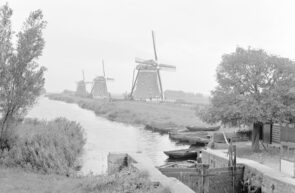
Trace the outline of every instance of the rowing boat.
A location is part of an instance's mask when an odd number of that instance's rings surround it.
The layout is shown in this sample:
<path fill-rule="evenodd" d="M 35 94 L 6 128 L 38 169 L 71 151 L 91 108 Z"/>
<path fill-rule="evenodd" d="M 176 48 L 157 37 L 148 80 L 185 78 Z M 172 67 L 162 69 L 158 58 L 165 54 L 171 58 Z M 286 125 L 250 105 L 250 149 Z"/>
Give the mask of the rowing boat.
<path fill-rule="evenodd" d="M 165 151 L 164 152 L 169 158 L 176 159 L 184 159 L 193 158 L 193 159 L 197 158 L 198 154 L 200 150 L 198 149 L 183 149 L 179 150 Z"/>
<path fill-rule="evenodd" d="M 187 126 L 186 128 L 190 131 L 215 131 L 219 130 L 220 126 Z"/>

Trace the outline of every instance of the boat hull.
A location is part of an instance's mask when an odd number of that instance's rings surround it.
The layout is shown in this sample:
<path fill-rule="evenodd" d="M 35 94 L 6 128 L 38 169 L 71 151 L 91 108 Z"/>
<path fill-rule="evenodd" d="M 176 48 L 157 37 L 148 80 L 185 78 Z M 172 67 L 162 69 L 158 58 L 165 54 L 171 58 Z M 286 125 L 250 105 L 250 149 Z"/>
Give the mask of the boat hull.
<path fill-rule="evenodd" d="M 220 126 L 215 126 L 209 127 L 203 126 L 205 127 L 199 126 L 187 126 L 186 128 L 190 131 L 215 131 L 219 130 Z"/>
<path fill-rule="evenodd" d="M 200 150 L 183 149 L 181 150 L 165 151 L 164 152 L 169 158 L 174 159 L 194 159 L 198 157 L 198 154 Z"/>

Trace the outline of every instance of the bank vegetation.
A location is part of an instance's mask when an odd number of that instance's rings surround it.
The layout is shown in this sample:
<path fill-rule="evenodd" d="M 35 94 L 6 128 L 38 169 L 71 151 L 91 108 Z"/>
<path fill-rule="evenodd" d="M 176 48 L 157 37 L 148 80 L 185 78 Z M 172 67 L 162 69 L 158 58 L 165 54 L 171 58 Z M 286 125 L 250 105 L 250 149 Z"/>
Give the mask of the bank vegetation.
<path fill-rule="evenodd" d="M 170 102 L 164 103 L 157 103 L 138 101 L 118 100 L 114 100 L 110 102 L 103 100 L 79 97 L 69 93 L 59 93 L 57 94 L 48 94 L 47 96 L 49 99 L 62 101 L 69 103 L 73 103 L 77 104 L 82 108 L 94 111 L 98 115 L 106 118 L 110 120 L 129 124 L 149 126 L 149 128 L 153 128 L 160 132 L 167 132 L 175 130 L 183 130 L 187 126 L 206 126 L 210 124 L 205 123 L 198 118 L 195 113 L 196 105 L 194 104 L 179 104 Z"/>
<path fill-rule="evenodd" d="M 73 173 L 75 169 L 79 164 L 77 161 L 79 157 L 82 153 L 85 140 L 82 127 L 78 123 L 62 118 L 58 118 L 51 121 L 39 121 L 35 119 L 27 119 L 13 127 L 10 134 L 8 142 L 9 148 L 6 148 L 0 151 L 0 165 L 8 167 L 20 167 L 24 169 L 46 174 L 54 173 L 56 174 L 69 175 Z"/>

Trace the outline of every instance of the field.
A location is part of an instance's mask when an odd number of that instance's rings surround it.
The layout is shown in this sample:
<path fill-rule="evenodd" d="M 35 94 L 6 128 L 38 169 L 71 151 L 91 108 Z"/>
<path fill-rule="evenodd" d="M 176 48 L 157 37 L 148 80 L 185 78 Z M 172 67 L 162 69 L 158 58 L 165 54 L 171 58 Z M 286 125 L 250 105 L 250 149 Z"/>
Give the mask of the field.
<path fill-rule="evenodd" d="M 183 130 L 185 126 L 208 125 L 202 122 L 196 115 L 195 112 L 196 104 L 161 103 L 146 102 L 138 101 L 116 100 L 111 101 L 113 102 L 107 102 L 103 100 L 97 100 L 86 98 L 82 98 L 67 94 L 51 94 L 47 95 L 50 99 L 63 101 L 65 102 L 78 104 L 81 107 L 86 109 L 93 110 L 97 115 L 102 116 L 110 120 L 130 124 L 137 124 L 149 126 L 154 129 L 161 132 L 167 132 L 173 130 Z"/>

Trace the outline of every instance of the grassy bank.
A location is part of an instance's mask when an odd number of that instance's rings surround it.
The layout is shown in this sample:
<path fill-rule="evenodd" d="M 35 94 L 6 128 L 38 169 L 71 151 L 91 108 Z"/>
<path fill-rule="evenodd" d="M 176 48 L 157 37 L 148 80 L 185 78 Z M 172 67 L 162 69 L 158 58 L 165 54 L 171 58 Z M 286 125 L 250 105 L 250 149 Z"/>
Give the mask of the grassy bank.
<path fill-rule="evenodd" d="M 113 175 L 89 176 L 78 176 L 75 169 L 78 164 L 78 159 L 82 152 L 85 141 L 82 128 L 78 123 L 61 118 L 50 121 L 41 121 L 33 119 L 26 119 L 11 130 L 8 142 L 10 147 L 0 151 L 0 192 L 19 193 L 76 193 L 94 193 L 98 192 L 103 193 L 128 192 L 141 193 L 167 193 L 168 191 L 160 185 L 150 182 L 147 175 L 132 168 L 125 168 L 120 172 Z"/>
<path fill-rule="evenodd" d="M 39 174 L 30 172 L 26 172 L 21 169 L 16 169 L 6 168 L 0 167 L 0 192 L 11 193 L 81 193 L 116 193 L 121 192 L 144 193 L 168 193 L 169 191 L 157 184 L 155 184 L 149 181 L 146 174 L 142 173 L 130 168 L 127 168 L 116 174 L 108 176 L 97 176 L 75 177 L 67 177 L 59 175 L 52 174 L 48 175 Z"/>
<path fill-rule="evenodd" d="M 48 122 L 44 121 L 40 121 L 33 119 L 27 119 L 13 128 L 11 130 L 8 140 L 8 148 L 0 151 L 0 164 L 9 167 L 20 167 L 25 169 L 42 173 L 53 173 L 65 175 L 70 175 L 74 170 L 77 165 L 77 158 L 81 155 L 85 141 L 82 128 L 78 123 L 61 118 L 59 118 Z"/>
<path fill-rule="evenodd" d="M 97 100 L 86 98 L 77 97 L 72 95 L 66 94 L 51 94 L 47 95 L 50 99 L 63 101 L 65 102 L 78 104 L 80 107 L 94 111 L 97 115 L 102 116 L 110 120 L 124 123 L 133 124 L 139 124 L 151 126 L 148 128 L 154 129 L 161 132 L 167 132 L 173 130 L 180 130 L 187 126 L 200 125 L 208 125 L 202 122 L 195 114 L 195 105 L 188 105 L 172 103 L 156 103 L 135 101 L 117 100 L 111 102 L 107 102 L 103 100 Z"/>

